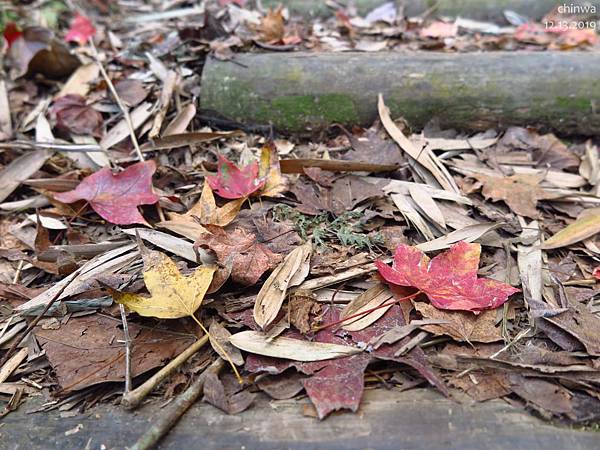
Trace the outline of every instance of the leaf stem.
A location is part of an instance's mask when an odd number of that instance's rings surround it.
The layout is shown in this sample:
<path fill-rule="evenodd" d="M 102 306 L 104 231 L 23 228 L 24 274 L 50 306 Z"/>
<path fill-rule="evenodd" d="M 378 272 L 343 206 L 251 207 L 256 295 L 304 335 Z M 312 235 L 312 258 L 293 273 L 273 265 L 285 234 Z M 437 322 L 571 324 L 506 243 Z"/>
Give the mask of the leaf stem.
<path fill-rule="evenodd" d="M 414 293 L 404 297 L 396 298 L 390 302 L 386 302 L 382 304 L 364 311 L 359 312 L 339 320 L 313 328 L 311 331 L 319 331 L 343 323 L 347 321 L 355 318 L 364 316 L 372 312 L 385 307 L 393 305 L 402 301 L 411 299 L 417 296 L 423 292 L 419 290 Z"/>

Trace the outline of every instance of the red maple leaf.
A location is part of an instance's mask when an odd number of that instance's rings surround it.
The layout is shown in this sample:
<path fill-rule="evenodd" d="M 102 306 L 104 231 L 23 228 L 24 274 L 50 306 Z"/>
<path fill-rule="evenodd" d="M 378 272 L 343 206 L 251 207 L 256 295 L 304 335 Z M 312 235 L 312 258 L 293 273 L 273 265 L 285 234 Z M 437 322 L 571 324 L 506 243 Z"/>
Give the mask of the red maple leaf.
<path fill-rule="evenodd" d="M 75 190 L 62 193 L 54 194 L 55 199 L 64 203 L 72 203 L 79 200 L 87 200 L 92 208 L 104 219 L 114 224 L 125 225 L 138 223 L 145 224 L 147 223 L 137 209 L 137 205 L 154 204 L 160 199 L 152 190 L 152 176 L 156 169 L 155 161 L 138 162 L 130 166 L 122 172 L 114 175 L 109 168 L 104 168 L 82 180 Z"/>
<path fill-rule="evenodd" d="M 71 25 L 65 37 L 65 41 L 69 42 L 73 41 L 83 45 L 96 33 L 96 30 L 89 18 L 81 14 L 77 13 L 72 20 Z"/>
<path fill-rule="evenodd" d="M 514 287 L 495 280 L 476 277 L 480 258 L 481 245 L 460 241 L 446 251 L 431 259 L 417 248 L 402 244 L 397 247 L 394 256 L 393 267 L 389 266 L 382 261 L 375 261 L 380 274 L 387 282 L 395 285 L 416 287 L 425 294 L 436 308 L 444 309 L 470 311 L 476 313 L 486 309 L 494 309 L 506 302 L 509 296 L 520 291 Z"/>
<path fill-rule="evenodd" d="M 260 189 L 264 186 L 266 179 L 258 177 L 259 167 L 258 160 L 241 168 L 238 167 L 222 155 L 219 155 L 218 160 L 217 175 L 213 176 L 207 176 L 206 178 L 212 190 L 222 197 L 229 199 L 234 199 L 246 197 Z"/>
<path fill-rule="evenodd" d="M 595 268 L 594 268 L 592 273 L 593 277 L 599 280 L 600 280 L 600 266 L 599 266 Z"/>

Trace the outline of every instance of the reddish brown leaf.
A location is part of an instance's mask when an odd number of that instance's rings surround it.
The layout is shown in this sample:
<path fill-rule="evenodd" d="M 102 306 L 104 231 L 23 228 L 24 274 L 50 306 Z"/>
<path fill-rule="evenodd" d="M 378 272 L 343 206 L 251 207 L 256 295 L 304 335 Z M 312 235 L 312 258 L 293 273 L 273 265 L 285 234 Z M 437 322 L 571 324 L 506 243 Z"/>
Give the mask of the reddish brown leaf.
<path fill-rule="evenodd" d="M 101 114 L 90 106 L 86 104 L 85 98 L 79 95 L 74 94 L 70 94 L 59 98 L 55 101 L 51 112 L 55 115 L 58 127 L 71 133 L 84 135 L 89 134 L 97 134 L 102 125 L 103 120 Z"/>
<path fill-rule="evenodd" d="M 283 13 L 282 15 L 283 8 L 281 7 L 274 10 L 269 9 L 266 15 L 262 20 L 260 25 L 261 37 L 263 41 L 274 43 L 282 40 L 285 33 L 285 27 Z"/>
<path fill-rule="evenodd" d="M 3 32 L 3 36 L 7 44 L 8 48 L 10 48 L 13 42 L 22 35 L 22 33 L 14 22 L 10 22 L 5 25 Z"/>
<path fill-rule="evenodd" d="M 376 261 L 380 275 L 391 284 L 415 287 L 424 292 L 436 308 L 468 311 L 472 311 L 476 314 L 485 309 L 494 309 L 506 302 L 509 296 L 520 291 L 512 286 L 490 279 L 476 277 L 479 263 L 481 248 L 479 244 L 468 243 L 460 241 L 448 250 L 430 260 L 424 253 L 415 247 L 401 244 L 396 249 L 393 266 L 389 266 L 382 261 Z"/>
<path fill-rule="evenodd" d="M 120 321 L 107 316 L 95 314 L 71 319 L 56 330 L 36 328 L 35 334 L 46 354 L 62 388 L 66 391 L 78 390 L 88 386 L 107 381 L 124 381 L 125 353 L 123 345 L 117 341 L 123 337 Z M 190 339 L 182 339 L 181 333 L 172 333 L 168 330 L 161 330 L 154 328 L 142 327 L 130 322 L 129 331 L 132 341 L 132 375 L 137 376 L 172 359 L 190 344 Z"/>
<path fill-rule="evenodd" d="M 65 37 L 65 41 L 69 42 L 73 41 L 78 43 L 82 45 L 86 44 L 89 38 L 93 37 L 96 32 L 96 30 L 89 18 L 83 15 L 76 13 L 71 23 L 71 25 Z"/>
<path fill-rule="evenodd" d="M 148 93 L 143 84 L 140 80 L 132 79 L 124 79 L 115 83 L 115 89 L 120 98 L 126 106 L 132 107 L 136 106 L 140 103 L 147 97 Z"/>
<path fill-rule="evenodd" d="M 137 209 L 138 205 L 154 204 L 159 200 L 159 196 L 154 193 L 152 187 L 152 176 L 156 169 L 155 161 L 147 161 L 134 164 L 115 176 L 109 168 L 105 168 L 87 177 L 79 184 L 75 190 L 54 194 L 55 199 L 64 203 L 72 203 L 79 200 L 86 200 L 97 213 L 106 220 L 114 224 L 125 225 L 137 223 L 145 224 L 146 222 Z"/>
<path fill-rule="evenodd" d="M 217 176 L 207 176 L 206 178 L 212 190 L 223 198 L 234 199 L 246 197 L 260 189 L 265 185 L 265 179 L 258 178 L 259 166 L 258 161 L 252 163 L 246 166 L 239 168 L 225 157 L 219 154 L 217 172 Z"/>
<path fill-rule="evenodd" d="M 233 259 L 231 272 L 233 281 L 248 286 L 255 285 L 264 272 L 276 266 L 282 259 L 281 255 L 275 254 L 264 245 L 257 242 L 256 236 L 241 229 L 236 229 L 232 232 L 225 232 L 222 228 L 214 226 L 206 226 L 211 232 L 201 234 L 195 245 L 200 247 L 209 249 L 214 252 L 220 264 L 226 265 L 229 258 Z"/>

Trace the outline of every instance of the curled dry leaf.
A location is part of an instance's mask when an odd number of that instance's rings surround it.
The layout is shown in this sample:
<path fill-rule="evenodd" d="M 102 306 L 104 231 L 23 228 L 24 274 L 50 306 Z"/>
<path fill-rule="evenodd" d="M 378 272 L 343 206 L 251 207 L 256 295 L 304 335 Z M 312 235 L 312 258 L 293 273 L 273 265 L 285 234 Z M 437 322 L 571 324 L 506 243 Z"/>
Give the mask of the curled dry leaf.
<path fill-rule="evenodd" d="M 247 199 L 246 197 L 230 201 L 221 207 L 217 207 L 212 190 L 207 182 L 205 182 L 203 188 L 201 196 L 198 202 L 185 214 L 175 214 L 173 213 L 168 215 L 169 220 L 156 224 L 161 227 L 166 228 L 190 239 L 196 240 L 200 234 L 208 232 L 203 225 L 212 225 L 223 227 L 232 222 L 237 216 L 243 204 Z"/>
<path fill-rule="evenodd" d="M 282 12 L 284 8 L 280 6 L 276 10 L 269 9 L 265 17 L 261 21 L 260 27 L 261 39 L 266 42 L 277 42 L 283 39 L 285 32 L 284 18 Z"/>
<path fill-rule="evenodd" d="M 259 165 L 259 177 L 265 180 L 265 183 L 261 190 L 261 195 L 264 196 L 275 197 L 279 196 L 288 190 L 287 181 L 282 175 L 281 172 L 277 150 L 275 146 L 272 142 L 268 142 L 261 150 L 261 155 Z"/>
<path fill-rule="evenodd" d="M 259 165 L 257 161 L 240 168 L 223 156 L 219 155 L 218 160 L 217 175 L 213 176 L 207 176 L 206 179 L 213 191 L 223 198 L 232 199 L 244 198 L 255 192 L 263 187 L 266 180 L 258 177 Z"/>
<path fill-rule="evenodd" d="M 199 236 L 195 246 L 209 249 L 214 252 L 220 264 L 226 266 L 228 259 L 232 259 L 232 267 L 231 274 L 234 281 L 241 284 L 249 286 L 256 284 L 262 275 L 268 270 L 276 266 L 281 260 L 281 256 L 272 252 L 268 247 L 257 242 L 255 235 L 238 228 L 231 232 L 226 232 L 222 228 L 214 226 L 207 226 L 208 232 Z"/>
<path fill-rule="evenodd" d="M 329 360 L 361 353 L 360 349 L 355 347 L 323 342 L 313 342 L 297 339 L 285 337 L 278 337 L 274 339 L 269 339 L 265 333 L 257 331 L 249 331 L 239 332 L 231 336 L 230 341 L 235 347 L 248 352 L 260 355 L 305 362 Z"/>
<path fill-rule="evenodd" d="M 312 251 L 312 244 L 310 242 L 298 247 L 288 254 L 283 261 L 270 275 L 259 292 L 256 299 L 253 314 L 255 322 L 264 330 L 277 317 L 287 293 L 288 288 L 298 285 L 303 282 L 310 270 L 310 258 Z"/>
<path fill-rule="evenodd" d="M 174 261 L 160 252 L 144 250 L 144 281 L 151 297 L 145 297 L 137 294 L 121 292 L 113 289 L 109 289 L 115 301 L 124 305 L 131 310 L 143 316 L 170 319 L 192 316 L 200 306 L 213 278 L 216 267 L 198 267 L 190 276 L 182 276 Z"/>
<path fill-rule="evenodd" d="M 156 164 L 152 161 L 147 161 L 134 164 L 115 176 L 109 168 L 105 168 L 87 177 L 79 184 L 75 190 L 54 194 L 55 199 L 64 203 L 71 203 L 81 200 L 86 200 L 97 213 L 106 220 L 114 224 L 127 225 L 137 223 L 146 224 L 145 220 L 139 212 L 136 206 L 156 203 L 160 198 L 152 191 L 152 176 L 156 169 Z"/>
<path fill-rule="evenodd" d="M 476 277 L 482 247 L 478 244 L 472 244 L 460 241 L 445 252 L 431 259 L 417 248 L 402 244 L 395 250 L 393 267 L 389 266 L 382 261 L 375 262 L 381 276 L 391 284 L 416 287 L 425 294 L 436 308 L 443 309 L 470 311 L 476 314 L 483 310 L 497 308 L 507 301 L 508 296 L 520 291 L 509 285 L 490 279 Z"/>

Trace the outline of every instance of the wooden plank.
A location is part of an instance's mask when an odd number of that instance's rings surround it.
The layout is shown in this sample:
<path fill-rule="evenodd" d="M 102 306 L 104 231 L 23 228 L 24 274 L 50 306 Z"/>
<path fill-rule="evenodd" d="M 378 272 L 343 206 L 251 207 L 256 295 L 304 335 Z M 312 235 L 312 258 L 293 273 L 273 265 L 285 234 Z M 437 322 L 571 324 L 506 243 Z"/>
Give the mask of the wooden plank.
<path fill-rule="evenodd" d="M 311 409 L 307 400 L 272 401 L 261 395 L 250 410 L 235 416 L 229 416 L 206 404 L 197 404 L 187 413 L 159 448 L 169 450 L 202 448 L 207 450 L 216 449 L 352 449 L 448 449 L 473 450 L 488 449 L 527 450 L 567 448 L 571 450 L 597 449 L 600 436 L 596 433 L 551 426 L 501 401 L 472 404 L 468 401 L 462 404 L 444 398 L 430 389 L 415 390 L 402 393 L 394 390 L 377 389 L 367 391 L 358 414 L 336 414 L 323 421 L 303 415 L 303 411 Z M 136 413 L 125 412 L 121 407 L 102 405 L 82 415 L 61 418 L 57 412 L 26 415 L 26 411 L 33 408 L 32 404 L 26 404 L 17 411 L 6 416 L 0 429 L 0 442 L 9 443 L 9 449 L 87 448 L 99 448 L 103 446 L 120 449 L 132 444 L 149 425 L 153 416 L 162 412 L 156 404 L 149 405 Z M 77 433 L 65 435 L 67 431 L 75 429 L 79 423 L 83 426 Z M 40 405 L 44 399 L 34 400 Z"/>

